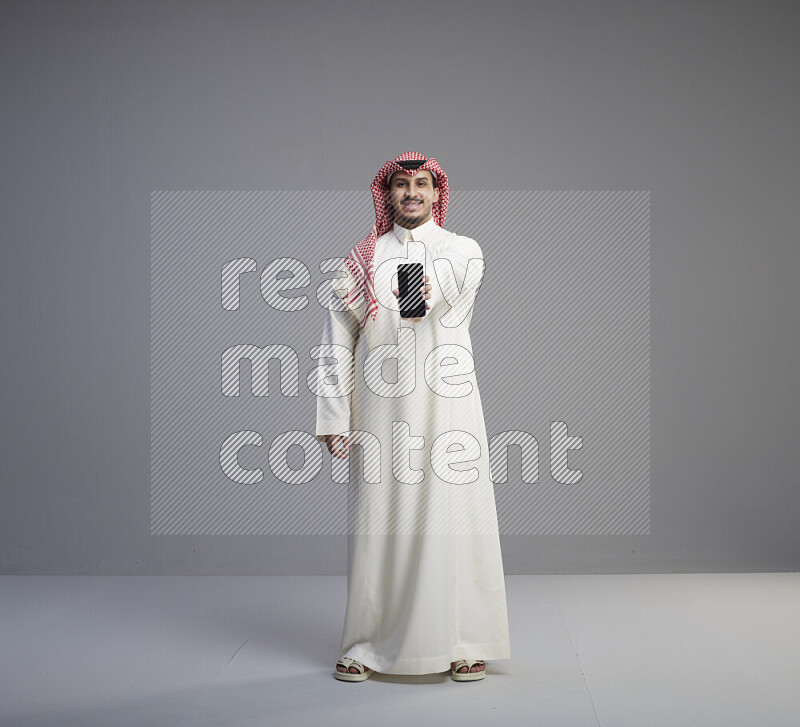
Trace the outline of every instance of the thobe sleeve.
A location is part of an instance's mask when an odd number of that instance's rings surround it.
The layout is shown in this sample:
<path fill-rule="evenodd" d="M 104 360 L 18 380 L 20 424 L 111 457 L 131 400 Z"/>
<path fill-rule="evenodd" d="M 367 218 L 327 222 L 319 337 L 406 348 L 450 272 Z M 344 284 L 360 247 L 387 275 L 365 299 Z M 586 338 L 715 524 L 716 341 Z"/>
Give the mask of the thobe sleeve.
<path fill-rule="evenodd" d="M 321 344 L 335 344 L 347 348 L 353 355 L 346 357 L 336 356 L 339 384 L 350 382 L 351 390 L 354 373 L 354 356 L 356 344 L 360 333 L 360 326 L 354 315 L 348 311 L 333 310 L 336 293 L 331 290 L 328 308 L 325 312 Z M 317 396 L 316 434 L 317 440 L 324 441 L 324 435 L 341 433 L 350 430 L 350 421 L 352 392 L 341 396 Z M 325 391 L 321 381 L 325 376 L 325 365 L 319 365 L 318 370 L 318 393 Z"/>
<path fill-rule="evenodd" d="M 468 327 L 473 313 L 471 304 L 477 295 L 484 276 L 484 260 L 481 248 L 473 238 L 453 234 L 445 243 L 442 249 L 441 256 L 446 258 L 451 264 L 455 280 L 445 270 L 440 277 L 437 269 L 437 279 L 446 298 L 452 301 L 457 301 L 461 304 L 471 306 L 466 314 Z M 471 274 L 467 276 L 468 267 L 471 267 Z M 471 260 L 481 261 L 470 263 Z"/>
<path fill-rule="evenodd" d="M 449 239 L 446 243 L 444 249 L 445 256 L 450 260 L 453 266 L 459 286 L 463 284 L 469 262 L 472 258 L 483 261 L 483 256 L 482 251 L 479 245 L 474 239 L 463 236 L 457 235 Z M 482 276 L 478 275 L 471 280 L 467 282 L 468 289 L 471 290 L 480 285 Z M 477 264 L 473 262 L 473 267 Z"/>

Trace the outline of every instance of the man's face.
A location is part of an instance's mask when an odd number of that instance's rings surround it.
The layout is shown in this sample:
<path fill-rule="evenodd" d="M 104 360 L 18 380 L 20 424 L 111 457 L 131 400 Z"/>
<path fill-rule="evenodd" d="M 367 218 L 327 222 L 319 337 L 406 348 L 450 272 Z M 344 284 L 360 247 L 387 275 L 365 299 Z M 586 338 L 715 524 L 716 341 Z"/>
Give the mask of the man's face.
<path fill-rule="evenodd" d="M 407 229 L 412 229 L 428 221 L 432 216 L 432 206 L 439 198 L 439 189 L 433 185 L 433 175 L 427 170 L 418 170 L 413 176 L 403 171 L 398 171 L 393 174 L 390 181 L 388 197 L 394 216 L 394 222 Z"/>

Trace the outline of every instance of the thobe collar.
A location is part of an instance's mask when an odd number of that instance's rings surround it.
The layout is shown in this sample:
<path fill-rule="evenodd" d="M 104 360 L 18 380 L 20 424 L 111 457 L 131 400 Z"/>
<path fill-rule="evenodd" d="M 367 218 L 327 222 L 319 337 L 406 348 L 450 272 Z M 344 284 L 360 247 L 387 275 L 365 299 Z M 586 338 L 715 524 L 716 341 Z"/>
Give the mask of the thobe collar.
<path fill-rule="evenodd" d="M 424 240 L 425 236 L 430 234 L 438 228 L 432 216 L 428 221 L 417 227 L 410 230 L 403 227 L 395 222 L 393 225 L 393 232 L 397 239 L 402 243 L 408 241 L 410 234 L 413 234 L 415 240 Z"/>

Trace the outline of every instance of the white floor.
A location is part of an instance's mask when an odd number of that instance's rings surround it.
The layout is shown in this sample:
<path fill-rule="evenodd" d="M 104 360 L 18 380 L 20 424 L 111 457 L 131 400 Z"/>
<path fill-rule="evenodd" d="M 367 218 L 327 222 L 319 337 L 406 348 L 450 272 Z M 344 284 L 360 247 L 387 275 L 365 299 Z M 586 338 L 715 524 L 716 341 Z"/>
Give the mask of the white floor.
<path fill-rule="evenodd" d="M 641 727 L 701 725 L 779 727 L 800 725 L 800 573 L 752 574 L 507 576 L 512 659 L 487 663 L 487 678 L 480 682 L 454 683 L 447 673 L 409 677 L 375 674 L 363 683 L 344 683 L 333 678 L 345 604 L 345 577 L 0 577 L 0 724 L 4 727 L 170 726 L 311 725 L 515 725 Z"/>

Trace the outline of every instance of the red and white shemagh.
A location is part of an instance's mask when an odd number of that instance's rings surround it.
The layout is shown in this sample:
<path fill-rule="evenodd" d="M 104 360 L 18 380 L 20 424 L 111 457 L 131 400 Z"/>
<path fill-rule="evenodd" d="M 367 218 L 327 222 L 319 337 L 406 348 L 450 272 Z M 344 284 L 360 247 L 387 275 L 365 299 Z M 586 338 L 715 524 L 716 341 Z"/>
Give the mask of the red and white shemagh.
<path fill-rule="evenodd" d="M 363 328 L 376 317 L 379 305 L 374 290 L 374 255 L 377 238 L 393 228 L 392 211 L 389 202 L 389 190 L 386 176 L 396 171 L 403 171 L 413 177 L 420 169 L 427 170 L 435 174 L 439 191 L 439 200 L 432 205 L 432 218 L 439 227 L 443 226 L 448 205 L 449 193 L 447 176 L 436 160 L 415 152 L 405 152 L 382 166 L 371 185 L 376 215 L 376 222 L 368 235 L 355 246 L 345 259 L 345 266 L 357 283 L 348 294 L 342 296 L 343 303 L 350 309 L 361 297 L 366 303 L 366 309 L 360 323 Z M 424 162 L 415 169 L 405 169 L 399 162 L 416 161 Z"/>

